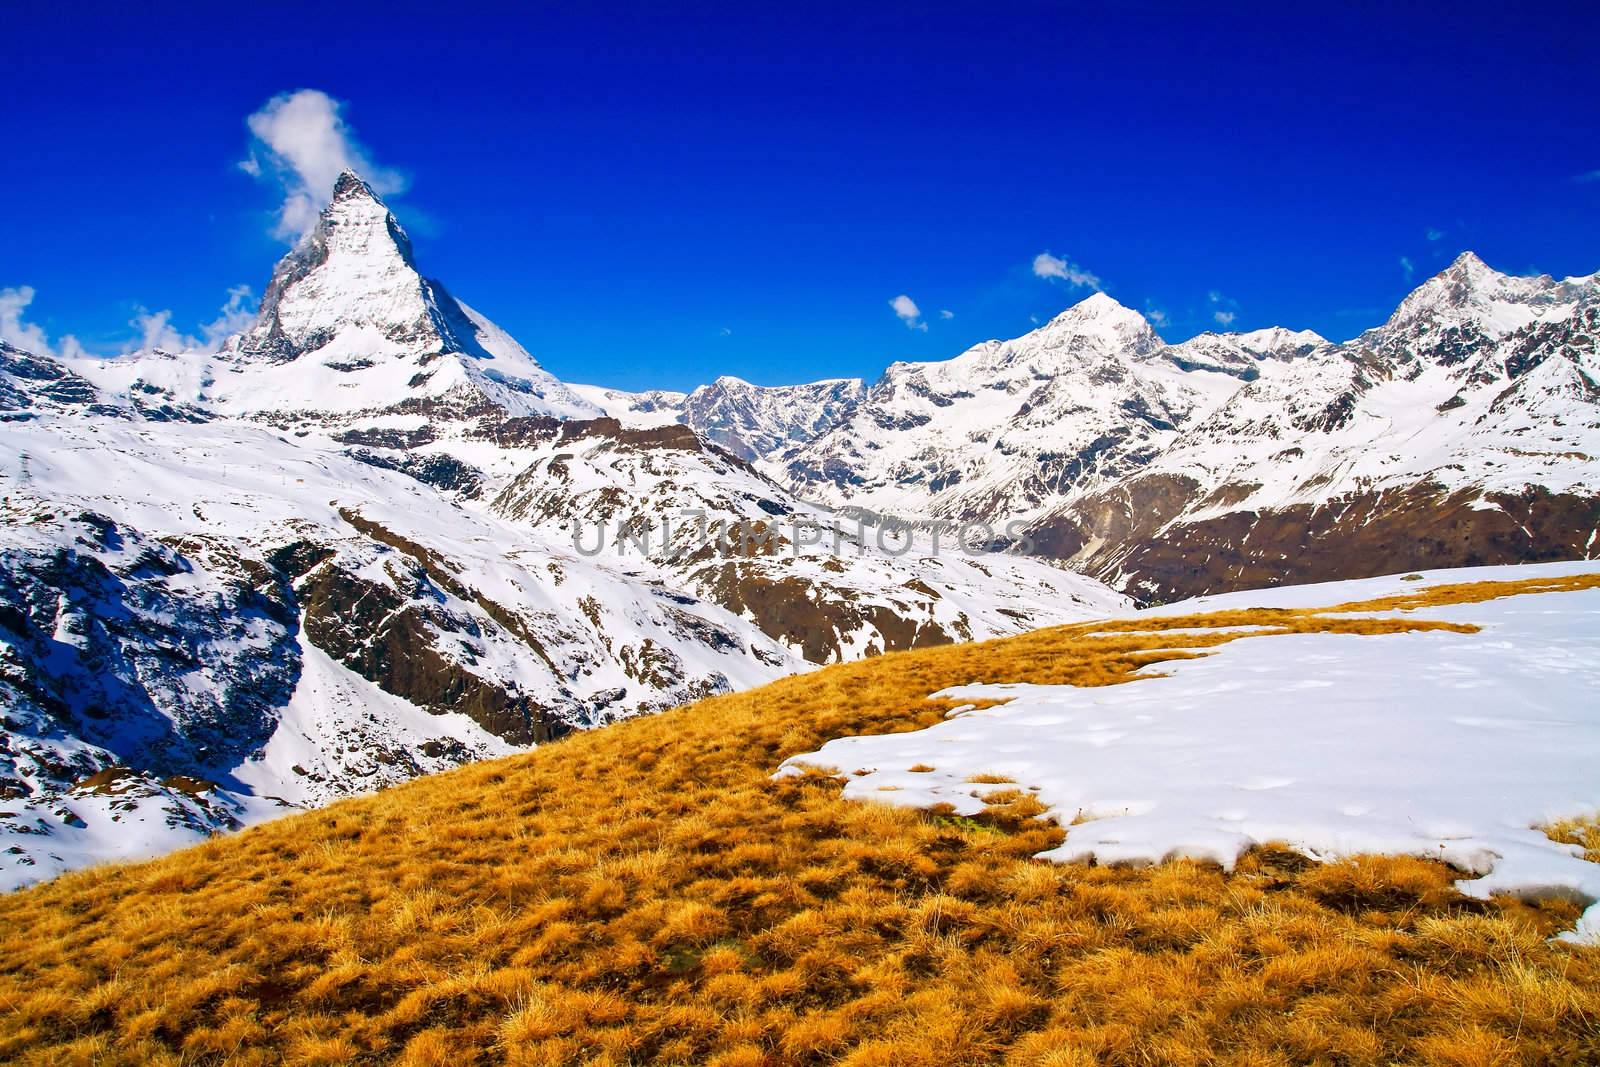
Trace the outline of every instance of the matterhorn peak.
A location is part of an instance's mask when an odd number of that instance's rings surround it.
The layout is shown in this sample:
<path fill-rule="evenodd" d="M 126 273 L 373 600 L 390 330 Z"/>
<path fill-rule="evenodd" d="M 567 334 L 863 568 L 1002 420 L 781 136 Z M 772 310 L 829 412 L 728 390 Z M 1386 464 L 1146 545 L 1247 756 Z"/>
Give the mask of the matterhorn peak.
<path fill-rule="evenodd" d="M 329 254 L 354 255 L 374 261 L 397 256 L 414 272 L 413 251 L 409 236 L 373 188 L 355 172 L 347 169 L 340 174 L 334 185 L 330 202 L 323 210 L 316 225 L 304 241 L 311 246 L 322 246 L 321 250 Z"/>
<path fill-rule="evenodd" d="M 375 201 L 379 201 L 379 197 L 369 184 L 355 170 L 345 169 L 337 177 L 332 192 L 332 200 L 337 201 L 362 196 Z"/>
<path fill-rule="evenodd" d="M 369 183 L 351 169 L 336 178 L 330 200 L 312 230 L 279 262 L 265 293 L 256 325 L 231 340 L 223 350 L 241 366 L 282 367 L 284 381 L 240 393 L 240 401 L 256 411 L 271 407 L 313 412 L 382 410 L 423 400 L 446 401 L 465 410 L 486 400 L 515 415 L 550 414 L 591 416 L 598 411 L 543 370 L 509 335 L 453 297 L 441 284 L 418 273 L 409 237 Z"/>
<path fill-rule="evenodd" d="M 410 240 L 396 218 L 373 187 L 354 170 L 341 171 L 334 184 L 329 203 L 323 210 L 316 225 L 307 238 L 314 240 L 320 233 L 325 239 L 330 230 L 342 226 L 362 225 L 381 232 L 380 246 L 395 245 L 409 259 L 411 252 Z"/>
<path fill-rule="evenodd" d="M 346 169 L 336 180 L 331 200 L 310 232 L 278 263 L 263 297 L 258 323 L 229 346 L 243 356 L 286 362 L 323 348 L 358 329 L 404 345 L 410 338 L 428 346 L 437 307 L 429 284 L 416 271 L 410 239 L 374 190 L 354 172 Z"/>

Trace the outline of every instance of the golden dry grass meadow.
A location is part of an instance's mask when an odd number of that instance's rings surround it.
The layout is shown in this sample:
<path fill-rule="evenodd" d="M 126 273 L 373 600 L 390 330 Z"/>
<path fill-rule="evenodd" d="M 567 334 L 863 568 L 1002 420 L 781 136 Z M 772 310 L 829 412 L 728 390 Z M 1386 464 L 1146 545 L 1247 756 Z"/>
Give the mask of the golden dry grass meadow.
<path fill-rule="evenodd" d="M 471 1064 L 1024 1064 L 1445 1065 L 1600 1064 L 1600 951 L 1550 942 L 1579 912 L 1571 901 L 1468 900 L 1451 887 L 1459 873 L 1420 858 L 1368 857 L 1319 866 L 1279 846 L 1254 849 L 1232 874 L 1189 860 L 1142 868 L 1054 865 L 1031 858 L 1069 831 L 1038 819 L 1035 802 L 997 780 L 988 813 L 975 820 L 841 800 L 839 780 L 822 774 L 772 781 L 779 762 L 840 735 L 920 729 L 948 710 L 926 694 L 968 682 L 1125 684 L 1136 669 L 1233 640 L 1273 640 L 1257 631 L 1163 636 L 1150 630 L 1266 624 L 1287 632 L 1385 633 L 1452 626 L 1405 615 L 1404 608 L 1600 585 L 1593 576 L 1517 583 L 1472 583 L 1358 606 L 1398 612 L 1379 618 L 1341 618 L 1309 611 L 1240 611 L 1124 623 L 1125 637 L 1104 621 L 842 665 L 590 733 L 255 828 L 147 863 L 88 869 L 0 899 L 0 1061 L 31 1064 Z M 1552 831 L 1599 847 L 1596 825 L 1579 821 Z"/>

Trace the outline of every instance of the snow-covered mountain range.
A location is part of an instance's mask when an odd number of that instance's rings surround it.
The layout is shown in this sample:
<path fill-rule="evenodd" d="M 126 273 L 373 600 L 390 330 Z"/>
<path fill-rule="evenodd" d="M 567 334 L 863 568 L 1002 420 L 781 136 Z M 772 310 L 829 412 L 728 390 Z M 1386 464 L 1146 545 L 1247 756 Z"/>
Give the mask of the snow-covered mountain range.
<path fill-rule="evenodd" d="M 1295 359 L 1261 363 L 1261 373 L 1185 423 L 1161 454 L 1128 478 L 1086 482 L 1052 506 L 1034 531 L 1061 558 L 1143 598 L 1157 599 L 1321 579 L 1362 577 L 1404 569 L 1584 558 L 1600 554 L 1600 275 L 1565 279 L 1507 277 L 1468 253 L 1408 297 L 1388 322 L 1345 344 L 1313 346 Z"/>
<path fill-rule="evenodd" d="M 867 391 L 861 379 L 835 379 L 794 386 L 756 386 L 735 377 L 724 376 L 709 385 L 699 387 L 686 396 L 681 409 L 680 420 L 706 438 L 730 449 L 741 457 L 753 461 L 808 442 L 830 431 L 853 415 Z"/>
<path fill-rule="evenodd" d="M 1344 344 L 1281 329 L 1201 336 L 1166 345 L 1141 315 L 1098 293 L 1020 339 L 980 344 L 950 361 L 893 364 L 849 417 L 813 441 L 766 456 L 766 468 L 802 497 L 922 522 L 1024 519 L 1039 550 L 1143 599 L 1163 599 L 1287 582 L 1365 576 L 1415 567 L 1580 558 L 1600 552 L 1600 278 L 1506 277 L 1468 252 L 1406 299 L 1388 322 Z"/>
<path fill-rule="evenodd" d="M 843 379 L 771 388 L 725 376 L 688 394 L 562 383 L 503 331 L 419 271 L 410 239 L 365 181 L 344 173 L 319 223 L 276 267 L 254 324 L 212 353 L 152 351 L 111 359 L 59 359 L 0 345 L 0 885 L 15 885 L 102 857 L 143 853 L 209 832 L 828 662 L 1109 614 L 1139 601 L 1427 567 L 1600 555 L 1600 278 L 1508 278 L 1468 254 L 1414 292 L 1385 324 L 1342 344 L 1282 328 L 1165 343 L 1143 316 L 1098 292 L 1022 338 L 985 342 L 948 361 L 893 364 L 875 384 Z"/>
<path fill-rule="evenodd" d="M 852 524 L 824 537 L 829 512 L 800 500 L 731 451 L 673 421 L 689 398 L 564 385 L 507 335 L 418 272 L 409 239 L 367 184 L 346 173 L 316 228 L 276 267 L 257 322 L 214 353 L 157 351 L 71 362 L 0 346 L 0 886 L 16 885 L 100 858 L 149 852 L 270 815 L 824 663 L 923 644 L 1004 634 L 1116 610 L 1125 600 L 1098 582 L 1034 559 L 934 549 L 930 540 Z M 680 514 L 699 515 L 663 539 L 653 526 Z"/>
<path fill-rule="evenodd" d="M 1343 343 L 1282 327 L 1235 334 L 1209 333 L 1168 345 L 1141 314 L 1098 292 L 1021 338 L 983 343 L 947 361 L 894 364 L 869 388 L 852 381 L 762 388 L 727 379 L 692 393 L 670 417 L 729 441 L 799 497 L 856 513 L 891 516 L 929 529 L 979 521 L 996 530 L 1020 521 L 1034 550 L 1148 601 L 1258 586 L 1370 575 L 1411 568 L 1579 558 L 1600 552 L 1600 274 L 1564 279 L 1505 276 L 1469 252 L 1414 291 L 1385 323 Z"/>

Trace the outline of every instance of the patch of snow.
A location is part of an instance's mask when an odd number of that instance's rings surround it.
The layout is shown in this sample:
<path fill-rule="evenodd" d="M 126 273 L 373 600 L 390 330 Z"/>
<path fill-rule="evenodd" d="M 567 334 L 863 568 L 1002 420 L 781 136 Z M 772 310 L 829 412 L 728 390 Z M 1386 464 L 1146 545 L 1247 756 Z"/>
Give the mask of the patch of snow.
<path fill-rule="evenodd" d="M 1112 687 L 993 684 L 956 686 L 931 695 L 940 699 L 1009 702 L 963 713 L 919 732 L 838 739 L 784 762 L 781 774 L 803 766 L 875 769 L 847 781 L 845 796 L 919 807 L 948 802 L 964 815 L 980 811 L 990 786 L 973 786 L 969 775 L 1002 774 L 1035 794 L 1063 824 L 1085 816 L 1046 857 L 1060 861 L 1147 862 L 1190 856 L 1230 866 L 1251 845 L 1280 840 L 1318 859 L 1363 853 L 1409 854 L 1444 861 L 1474 875 L 1457 883 L 1466 894 L 1568 894 L 1590 905 L 1573 937 L 1600 938 L 1600 866 L 1583 860 L 1580 848 L 1550 841 L 1535 826 L 1600 810 L 1600 779 L 1593 770 L 1600 730 L 1600 590 L 1527 594 L 1480 603 L 1414 610 L 1407 617 L 1475 624 L 1479 633 L 1419 632 L 1379 635 L 1303 634 L 1242 637 L 1198 659 L 1165 662 L 1149 668 L 1155 676 Z M 1511 579 L 1600 572 L 1593 562 L 1429 573 L 1419 582 L 1393 577 L 1206 598 L 1163 608 L 1146 616 L 1248 606 L 1295 607 L 1375 598 L 1463 579 Z"/>

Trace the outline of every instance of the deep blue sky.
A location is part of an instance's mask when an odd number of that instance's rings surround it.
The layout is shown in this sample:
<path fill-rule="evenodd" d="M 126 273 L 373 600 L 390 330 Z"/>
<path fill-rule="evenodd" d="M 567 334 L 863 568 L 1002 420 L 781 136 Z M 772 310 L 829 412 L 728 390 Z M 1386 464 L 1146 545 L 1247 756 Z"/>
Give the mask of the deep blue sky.
<path fill-rule="evenodd" d="M 114 350 L 138 307 L 169 308 L 186 331 L 213 317 L 231 285 L 263 287 L 283 244 L 268 234 L 282 191 L 237 169 L 251 145 L 245 119 L 277 93 L 311 86 L 332 95 L 374 159 L 411 180 L 391 204 L 412 229 L 421 268 L 504 326 L 562 378 L 628 387 L 687 387 L 727 372 L 765 383 L 878 372 L 893 358 L 944 358 L 985 337 L 1014 336 L 1088 293 L 1033 276 L 1033 257 L 1047 250 L 1093 272 L 1122 303 L 1166 312 L 1170 340 L 1212 327 L 1215 310 L 1233 310 L 1235 330 L 1282 323 L 1345 338 L 1382 319 L 1409 288 L 1403 256 L 1420 280 L 1468 246 L 1502 271 L 1574 274 L 1600 270 L 1600 180 L 1580 178 L 1600 169 L 1600 4 L 1387 4 L 1285 13 L 1283 3 L 1229 12 L 1131 4 L 785 4 L 527 5 L 510 14 L 470 5 L 79 5 L 13 0 L 6 4 L 0 286 L 34 286 L 32 320 Z M 917 301 L 929 328 L 908 330 L 887 303 L 902 292 Z"/>

